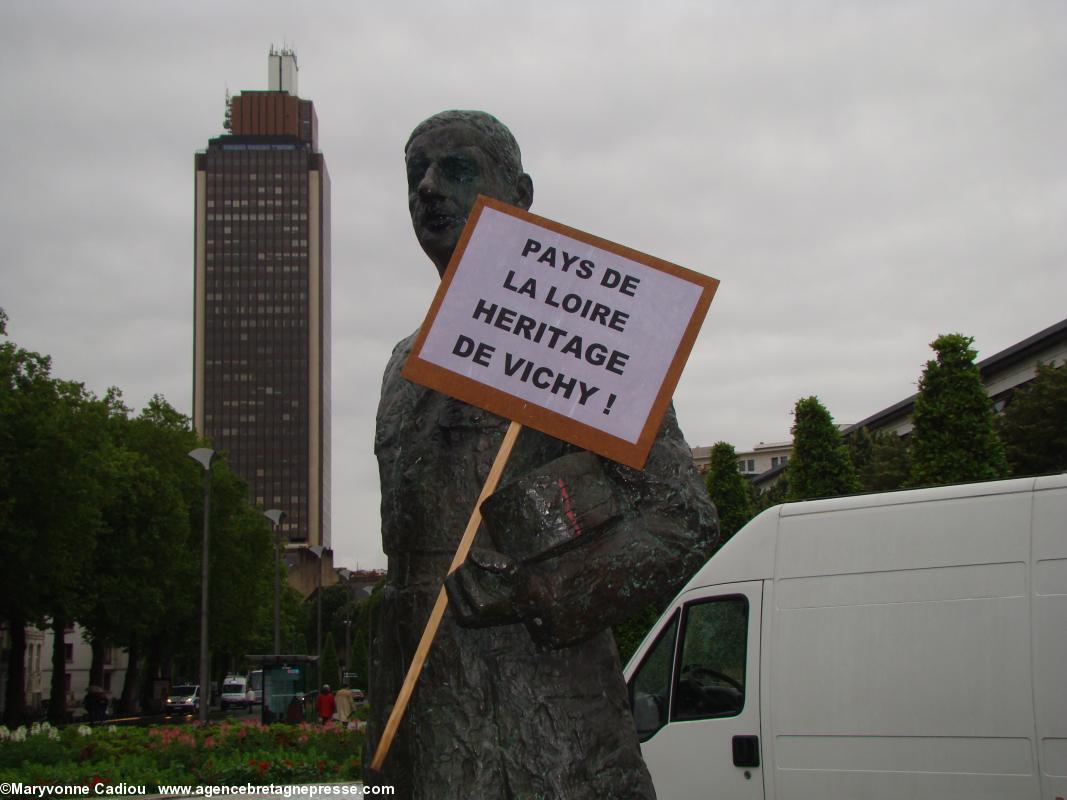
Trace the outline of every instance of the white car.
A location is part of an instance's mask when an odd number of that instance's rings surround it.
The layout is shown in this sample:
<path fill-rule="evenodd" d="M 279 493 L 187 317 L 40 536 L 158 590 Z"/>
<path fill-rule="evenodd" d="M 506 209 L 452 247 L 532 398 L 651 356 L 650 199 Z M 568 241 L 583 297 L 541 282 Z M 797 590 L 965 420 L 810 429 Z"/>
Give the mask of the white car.
<path fill-rule="evenodd" d="M 197 712 L 199 708 L 199 685 L 173 685 L 170 690 L 165 700 L 165 708 L 167 713 L 182 712 Z"/>

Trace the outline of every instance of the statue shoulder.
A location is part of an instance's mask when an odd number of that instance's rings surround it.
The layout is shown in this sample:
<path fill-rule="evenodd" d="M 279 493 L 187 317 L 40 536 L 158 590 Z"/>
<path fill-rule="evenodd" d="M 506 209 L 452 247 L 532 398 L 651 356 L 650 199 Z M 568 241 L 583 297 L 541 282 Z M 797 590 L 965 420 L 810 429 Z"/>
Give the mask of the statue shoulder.
<path fill-rule="evenodd" d="M 398 342 L 394 347 L 384 373 L 382 387 L 382 392 L 384 396 L 390 384 L 400 379 L 400 373 L 413 348 L 414 343 L 419 331 L 417 330 Z"/>
<path fill-rule="evenodd" d="M 394 348 L 385 370 L 383 377 L 376 421 L 375 452 L 380 454 L 403 428 L 406 421 L 413 411 L 420 396 L 427 390 L 401 377 L 401 370 L 411 351 L 418 331 L 398 342 Z"/>

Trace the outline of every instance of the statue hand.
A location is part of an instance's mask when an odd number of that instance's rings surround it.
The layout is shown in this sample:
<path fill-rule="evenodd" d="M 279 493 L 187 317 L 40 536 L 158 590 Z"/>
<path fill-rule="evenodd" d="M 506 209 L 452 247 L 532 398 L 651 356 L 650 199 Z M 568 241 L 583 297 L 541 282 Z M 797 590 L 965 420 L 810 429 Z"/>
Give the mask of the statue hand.
<path fill-rule="evenodd" d="M 616 492 L 614 482 L 605 471 L 599 458 L 590 452 L 582 451 L 559 457 L 521 475 L 499 489 L 482 503 L 481 510 L 485 526 L 496 548 L 525 563 L 583 544 L 609 528 L 622 514 L 624 509 Z"/>
<path fill-rule="evenodd" d="M 468 627 L 485 627 L 515 623 L 521 621 L 516 606 L 516 598 L 522 582 L 519 563 L 507 555 L 491 550 L 480 548 L 472 548 L 465 562 L 446 578 L 445 584 L 452 610 L 461 625 Z"/>

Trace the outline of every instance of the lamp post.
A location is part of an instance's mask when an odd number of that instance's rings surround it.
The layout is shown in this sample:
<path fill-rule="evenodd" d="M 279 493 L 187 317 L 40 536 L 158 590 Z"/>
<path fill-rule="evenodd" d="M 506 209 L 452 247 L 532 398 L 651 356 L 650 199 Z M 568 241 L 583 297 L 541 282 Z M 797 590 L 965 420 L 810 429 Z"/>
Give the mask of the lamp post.
<path fill-rule="evenodd" d="M 346 673 L 352 673 L 352 667 L 350 663 L 351 648 L 350 639 L 351 627 L 352 621 L 351 617 L 343 620 L 346 632 L 345 641 L 345 650 L 344 661 Z M 346 678 L 343 682 L 346 688 L 350 688 L 349 683 L 350 679 Z"/>
<path fill-rule="evenodd" d="M 322 604 L 321 600 L 322 580 L 322 558 L 325 548 L 319 545 L 307 548 L 317 557 L 317 570 L 316 587 L 317 609 L 316 651 L 318 674 L 318 682 L 321 687 L 322 681 L 322 669 L 321 665 L 322 645 Z"/>
<path fill-rule="evenodd" d="M 200 652 L 199 675 L 200 693 L 198 705 L 198 717 L 201 722 L 206 722 L 210 703 L 210 660 L 208 636 L 209 570 L 209 530 L 210 508 L 210 469 L 216 452 L 209 448 L 198 448 L 189 452 L 188 456 L 202 465 L 204 473 L 203 488 L 203 533 L 202 578 L 200 627 Z"/>
<path fill-rule="evenodd" d="M 273 619 L 274 627 L 274 655 L 280 654 L 280 576 L 281 566 L 279 538 L 277 530 L 278 526 L 285 517 L 285 512 L 278 509 L 271 509 L 262 513 L 271 522 L 274 545 L 275 562 Z"/>

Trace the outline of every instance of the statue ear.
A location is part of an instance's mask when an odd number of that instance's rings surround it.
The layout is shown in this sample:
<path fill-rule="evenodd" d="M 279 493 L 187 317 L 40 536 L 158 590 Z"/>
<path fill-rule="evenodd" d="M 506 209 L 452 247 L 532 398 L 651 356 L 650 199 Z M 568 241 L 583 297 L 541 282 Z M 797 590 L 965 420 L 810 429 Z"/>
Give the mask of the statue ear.
<path fill-rule="evenodd" d="M 518 177 L 515 187 L 515 197 L 514 204 L 524 210 L 528 210 L 531 207 L 533 198 L 533 187 L 532 180 L 528 174 L 524 173 Z"/>

